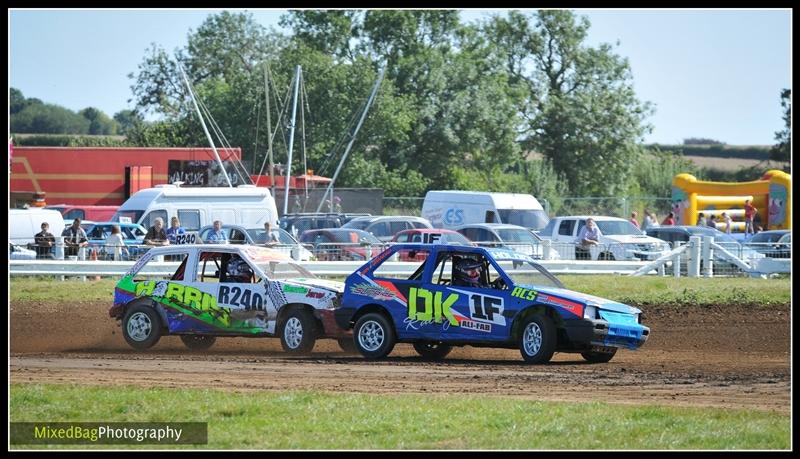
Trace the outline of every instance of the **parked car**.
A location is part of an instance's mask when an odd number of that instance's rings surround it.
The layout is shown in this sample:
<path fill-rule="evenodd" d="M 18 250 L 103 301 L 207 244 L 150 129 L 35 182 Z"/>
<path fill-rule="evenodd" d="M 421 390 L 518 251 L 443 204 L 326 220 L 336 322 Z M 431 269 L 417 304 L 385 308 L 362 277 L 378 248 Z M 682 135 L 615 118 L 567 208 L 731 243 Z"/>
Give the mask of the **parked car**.
<path fill-rule="evenodd" d="M 281 217 L 278 221 L 278 226 L 296 237 L 298 237 L 306 231 L 316 229 L 338 228 L 342 226 L 348 218 L 356 218 L 355 216 L 345 217 L 345 214 L 331 213 L 295 213 L 293 214 L 287 214 Z"/>
<path fill-rule="evenodd" d="M 360 230 L 349 228 L 330 228 L 328 229 L 308 230 L 301 235 L 300 242 L 308 246 L 312 246 L 312 252 L 318 260 L 333 261 L 351 260 L 360 261 L 369 259 L 383 249 L 383 244 L 371 234 Z"/>
<path fill-rule="evenodd" d="M 561 216 L 552 218 L 545 228 L 540 231 L 539 236 L 543 239 L 548 239 L 557 244 L 561 258 L 568 259 L 617 260 L 653 260 L 658 258 L 670 249 L 669 245 L 662 240 L 647 235 L 628 221 L 621 218 L 602 216 Z M 600 244 L 591 247 L 587 250 L 580 247 L 577 239 L 588 218 L 593 218 L 601 231 Z"/>
<path fill-rule="evenodd" d="M 339 327 L 353 330 L 353 341 L 358 352 L 368 359 L 379 359 L 388 355 L 396 343 L 411 343 L 423 358 L 442 359 L 456 346 L 518 348 L 527 363 L 547 363 L 555 352 L 578 352 L 589 362 L 609 362 L 620 348 L 637 349 L 645 343 L 651 332 L 642 324 L 641 310 L 618 302 L 567 290 L 556 277 L 528 256 L 506 249 L 445 245 L 399 244 L 390 247 L 346 278 L 342 305 L 334 314 Z M 391 269 L 384 269 L 384 262 L 400 251 L 427 251 L 425 261 L 409 276 L 396 276 Z"/>
<path fill-rule="evenodd" d="M 757 258 L 763 258 L 764 255 L 752 249 L 742 245 L 730 235 L 710 227 L 686 225 L 678 225 L 676 226 L 665 226 L 651 227 L 646 230 L 647 234 L 667 242 L 674 246 L 676 241 L 687 242 L 691 236 L 710 236 L 714 237 L 715 242 L 733 254 L 742 259 Z"/>
<path fill-rule="evenodd" d="M 427 219 L 421 217 L 411 216 L 367 216 L 355 218 L 343 225 L 343 228 L 350 228 L 362 230 L 372 234 L 380 240 L 386 242 L 391 241 L 396 233 L 409 229 L 432 229 L 433 227 Z"/>
<path fill-rule="evenodd" d="M 232 244 L 240 244 L 263 245 L 266 243 L 266 232 L 264 228 L 248 228 L 238 225 L 229 225 L 223 224 L 222 229 L 225 233 L 228 242 Z M 301 261 L 308 261 L 314 259 L 313 254 L 299 243 L 293 236 L 283 229 L 277 228 L 272 229 L 278 234 L 279 244 L 275 247 L 269 247 L 275 250 L 279 251 L 291 256 L 294 260 Z M 202 228 L 199 232 L 200 240 L 207 241 L 208 236 L 213 229 L 213 225 L 209 225 Z"/>
<path fill-rule="evenodd" d="M 33 260 L 37 259 L 37 252 L 19 245 L 16 245 L 10 242 L 9 245 L 9 260 Z"/>
<path fill-rule="evenodd" d="M 463 235 L 470 240 L 481 246 L 496 247 L 504 247 L 530 256 L 536 259 L 543 259 L 542 239 L 527 228 L 515 225 L 496 223 L 478 223 L 456 227 L 456 231 Z M 558 253 L 554 250 L 550 252 L 550 258 L 555 259 L 560 258 Z"/>
<path fill-rule="evenodd" d="M 412 243 L 435 244 L 433 243 L 456 245 L 474 246 L 475 244 L 459 233 L 455 231 L 444 229 L 413 229 L 402 231 L 396 234 L 392 240 L 393 243 Z M 407 251 L 398 252 L 399 261 L 424 261 L 425 252 L 415 252 L 412 257 L 412 253 Z"/>
<path fill-rule="evenodd" d="M 744 246 L 763 254 L 771 258 L 790 258 L 791 240 L 791 230 L 769 230 L 767 231 L 762 231 L 752 236 L 744 245 Z"/>
<path fill-rule="evenodd" d="M 109 312 L 110 317 L 119 321 L 124 338 L 131 347 L 138 350 L 148 349 L 157 343 L 162 335 L 179 335 L 188 348 L 201 350 L 208 349 L 221 336 L 278 337 L 284 350 L 291 353 L 309 353 L 318 338 L 340 339 L 349 350 L 352 342 L 349 332 L 338 327 L 332 315 L 340 303 L 344 285 L 340 282 L 319 279 L 283 254 L 268 248 L 248 245 L 208 245 L 194 244 L 156 247 L 149 250 L 124 276 L 116 285 L 113 304 Z M 162 257 L 180 258 L 182 262 L 168 280 L 155 280 L 138 275 L 148 264 Z"/>
<path fill-rule="evenodd" d="M 81 226 L 86 232 L 90 248 L 97 251 L 97 257 L 100 259 L 114 259 L 114 249 L 110 247 L 106 247 L 106 240 L 110 236 L 114 226 L 119 226 L 126 249 L 121 251 L 122 259 L 134 259 L 146 251 L 149 247 L 145 247 L 143 241 L 147 231 L 142 225 L 131 223 L 107 222 L 88 222 L 85 224 L 82 222 Z"/>

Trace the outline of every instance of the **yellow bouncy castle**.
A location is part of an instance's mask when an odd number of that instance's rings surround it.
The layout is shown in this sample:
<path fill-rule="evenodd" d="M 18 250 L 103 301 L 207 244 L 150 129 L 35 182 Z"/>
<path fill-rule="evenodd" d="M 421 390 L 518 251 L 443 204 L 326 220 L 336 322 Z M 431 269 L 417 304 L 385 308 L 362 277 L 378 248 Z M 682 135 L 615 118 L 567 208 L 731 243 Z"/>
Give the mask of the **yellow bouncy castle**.
<path fill-rule="evenodd" d="M 677 225 L 695 225 L 701 212 L 708 216 L 715 215 L 717 219 L 717 228 L 724 232 L 725 226 L 720 215 L 725 211 L 734 220 L 732 230 L 736 232 L 744 232 L 744 203 L 748 199 L 757 210 L 755 225 L 768 229 L 791 229 L 791 175 L 779 170 L 769 170 L 759 180 L 741 183 L 700 181 L 690 174 L 684 173 L 675 176 L 672 183 L 672 208 Z"/>

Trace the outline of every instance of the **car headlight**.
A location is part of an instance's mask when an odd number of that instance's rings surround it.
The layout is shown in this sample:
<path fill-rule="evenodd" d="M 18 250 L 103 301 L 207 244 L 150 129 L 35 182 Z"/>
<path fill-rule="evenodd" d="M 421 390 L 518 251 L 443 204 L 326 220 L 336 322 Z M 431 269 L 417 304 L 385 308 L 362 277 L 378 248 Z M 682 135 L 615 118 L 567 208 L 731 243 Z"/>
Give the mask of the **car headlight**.
<path fill-rule="evenodd" d="M 584 318 L 593 320 L 597 318 L 597 306 L 593 305 L 587 305 L 584 310 Z"/>

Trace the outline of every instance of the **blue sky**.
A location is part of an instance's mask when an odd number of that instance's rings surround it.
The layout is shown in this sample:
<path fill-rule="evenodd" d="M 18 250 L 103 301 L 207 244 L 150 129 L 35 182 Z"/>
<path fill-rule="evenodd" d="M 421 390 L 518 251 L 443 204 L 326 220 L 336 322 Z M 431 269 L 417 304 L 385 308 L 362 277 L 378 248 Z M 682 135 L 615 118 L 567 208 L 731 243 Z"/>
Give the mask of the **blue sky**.
<path fill-rule="evenodd" d="M 620 42 L 615 52 L 629 59 L 638 98 L 655 103 L 656 113 L 648 120 L 654 127 L 646 142 L 677 143 L 688 137 L 713 138 L 731 144 L 773 144 L 775 132 L 783 128 L 779 94 L 781 89 L 791 87 L 791 12 L 787 10 L 728 10 L 724 11 L 682 10 L 647 11 L 633 10 L 577 10 L 591 20 L 588 41 L 591 45 Z M 169 51 L 185 46 L 189 29 L 196 29 L 212 11 L 206 10 L 156 11 L 138 10 L 98 10 L 68 11 L 14 10 L 9 12 L 9 82 L 28 96 L 76 110 L 94 105 L 110 115 L 130 106 L 127 100 L 131 97 L 129 73 L 135 71 L 150 43 L 156 43 Z M 283 10 L 252 10 L 260 24 L 276 27 Z M 463 19 L 469 22 L 505 11 L 462 10 Z"/>

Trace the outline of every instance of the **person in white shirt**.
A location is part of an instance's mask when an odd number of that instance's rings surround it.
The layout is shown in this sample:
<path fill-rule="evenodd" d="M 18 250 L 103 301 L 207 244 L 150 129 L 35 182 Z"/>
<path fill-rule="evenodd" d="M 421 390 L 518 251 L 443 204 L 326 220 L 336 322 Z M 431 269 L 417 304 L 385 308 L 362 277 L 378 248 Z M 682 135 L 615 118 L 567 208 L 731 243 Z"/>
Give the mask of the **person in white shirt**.
<path fill-rule="evenodd" d="M 730 234 L 731 234 L 732 230 L 732 218 L 725 212 L 722 213 L 722 218 L 725 225 L 725 233 Z"/>
<path fill-rule="evenodd" d="M 110 234 L 105 242 L 106 247 L 113 253 L 113 259 L 116 261 L 122 260 L 124 255 L 125 259 L 129 258 L 129 253 L 123 239 L 119 225 L 114 225 Z"/>

